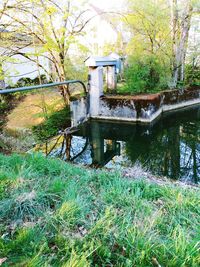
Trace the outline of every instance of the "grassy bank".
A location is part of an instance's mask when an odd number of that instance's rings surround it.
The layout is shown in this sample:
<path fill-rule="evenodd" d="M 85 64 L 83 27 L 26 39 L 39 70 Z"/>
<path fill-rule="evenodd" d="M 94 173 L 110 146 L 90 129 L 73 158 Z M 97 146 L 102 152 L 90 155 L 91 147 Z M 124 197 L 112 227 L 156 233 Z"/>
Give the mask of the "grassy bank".
<path fill-rule="evenodd" d="M 1 107 L 0 110 L 0 151 L 17 152 L 25 152 L 33 147 L 36 142 L 40 141 L 44 142 L 45 139 L 50 137 L 55 134 L 60 130 L 69 126 L 69 111 L 64 105 L 63 99 L 60 93 L 57 89 L 53 88 L 48 90 L 48 95 L 44 89 L 44 91 L 27 93 L 20 99 L 19 98 L 17 103 L 14 102 L 9 109 L 4 110 L 3 116 L 1 116 Z"/>
<path fill-rule="evenodd" d="M 60 160 L 46 159 L 39 155 L 31 155 L 21 156 L 17 155 L 7 156 L 0 155 L 0 258 L 5 260 L 4 266 L 75 266 L 79 267 L 96 266 L 199 266 L 200 262 L 199 246 L 200 236 L 200 196 L 198 188 L 182 187 L 171 185 L 162 186 L 141 180 L 134 180 L 123 178 L 119 174 L 88 170 L 61 162 Z"/>

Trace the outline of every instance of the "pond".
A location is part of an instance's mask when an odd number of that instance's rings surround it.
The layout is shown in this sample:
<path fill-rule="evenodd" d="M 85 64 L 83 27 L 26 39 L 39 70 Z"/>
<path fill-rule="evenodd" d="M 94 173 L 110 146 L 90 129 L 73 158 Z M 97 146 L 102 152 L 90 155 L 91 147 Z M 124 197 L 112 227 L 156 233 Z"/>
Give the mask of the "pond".
<path fill-rule="evenodd" d="M 46 155 L 59 157 L 66 160 L 96 168 L 103 167 L 117 169 L 133 166 L 137 162 L 149 170 L 154 174 L 168 177 L 173 179 L 196 183 L 200 182 L 200 106 L 192 108 L 174 112 L 163 116 L 153 124 L 149 125 L 107 122 L 103 121 L 90 121 L 80 126 L 79 130 L 70 136 L 62 134 L 52 139 L 44 145 L 37 146 L 36 150 L 42 150 Z"/>

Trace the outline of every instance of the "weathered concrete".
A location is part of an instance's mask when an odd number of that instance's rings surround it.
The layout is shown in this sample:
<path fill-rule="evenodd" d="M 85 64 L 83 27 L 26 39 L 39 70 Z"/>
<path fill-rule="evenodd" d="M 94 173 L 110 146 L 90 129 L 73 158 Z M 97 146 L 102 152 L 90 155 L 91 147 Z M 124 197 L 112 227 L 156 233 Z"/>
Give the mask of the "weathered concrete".
<path fill-rule="evenodd" d="M 90 100 L 90 108 L 89 112 L 91 117 L 93 116 L 97 116 L 99 114 L 100 104 L 100 97 L 103 96 L 103 69 L 102 67 L 99 67 L 95 68 L 89 68 L 90 80 L 89 98 Z"/>
<path fill-rule="evenodd" d="M 115 66 L 108 66 L 107 69 L 106 73 L 107 89 L 110 91 L 116 90 L 117 85 L 117 81 L 116 68 Z"/>
<path fill-rule="evenodd" d="M 90 118 L 98 119 L 102 120 L 119 121 L 135 122 L 150 123 L 159 117 L 162 113 L 195 105 L 200 104 L 200 87 L 196 86 L 195 87 L 184 89 L 186 90 L 179 90 L 165 91 L 160 93 L 148 95 L 124 96 L 103 96 L 99 98 L 99 102 L 97 106 L 99 112 L 90 113 Z M 73 118 L 77 114 L 73 112 Z M 86 106 L 86 101 L 84 103 Z"/>
<path fill-rule="evenodd" d="M 93 117 L 96 119 L 115 120 L 150 123 L 157 118 L 164 112 L 165 112 L 182 108 L 198 104 L 200 104 L 200 87 L 194 87 L 183 90 L 177 90 L 165 91 L 160 93 L 148 95 L 126 96 L 116 96 L 102 97 L 100 103 L 100 111 L 98 116 Z"/>
<path fill-rule="evenodd" d="M 87 108 L 87 98 L 85 97 L 83 97 L 81 98 L 70 102 L 70 110 L 72 114 L 71 119 L 71 125 L 72 127 L 76 126 L 81 123 L 86 119 L 87 119 L 88 115 Z"/>

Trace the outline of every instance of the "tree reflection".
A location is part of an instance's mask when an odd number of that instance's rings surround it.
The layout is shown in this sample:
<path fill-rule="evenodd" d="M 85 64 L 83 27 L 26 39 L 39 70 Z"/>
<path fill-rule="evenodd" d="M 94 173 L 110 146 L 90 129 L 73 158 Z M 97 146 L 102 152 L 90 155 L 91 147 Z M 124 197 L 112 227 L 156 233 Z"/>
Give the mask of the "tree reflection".
<path fill-rule="evenodd" d="M 180 179 L 188 180 L 192 181 L 196 183 L 199 181 L 200 173 L 200 143 L 200 123 L 197 121 L 193 122 L 177 123 L 173 126 L 167 127 L 158 127 L 154 129 L 148 134 L 142 134 L 138 131 L 137 135 L 130 139 L 126 144 L 126 151 L 128 155 L 132 162 L 139 160 L 142 164 L 146 166 L 154 173 L 161 175 L 167 176 L 173 179 Z"/>

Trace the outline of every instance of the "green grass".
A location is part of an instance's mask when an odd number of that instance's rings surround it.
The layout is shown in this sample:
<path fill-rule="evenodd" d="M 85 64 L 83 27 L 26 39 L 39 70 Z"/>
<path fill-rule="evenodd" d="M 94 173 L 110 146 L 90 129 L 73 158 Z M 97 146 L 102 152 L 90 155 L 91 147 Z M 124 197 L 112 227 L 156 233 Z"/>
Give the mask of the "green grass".
<path fill-rule="evenodd" d="M 97 266 L 158 266 L 158 262 L 162 266 L 200 266 L 200 195 L 199 188 L 183 187 L 172 185 L 158 185 L 142 180 L 129 180 L 120 176 L 120 174 L 98 170 L 90 170 L 65 163 L 59 160 L 46 159 L 39 154 L 22 156 L 18 155 L 7 156 L 0 155 L 0 258 L 7 258 L 3 266 L 62 266 L 78 267 Z"/>
<path fill-rule="evenodd" d="M 164 90 L 164 88 L 155 88 L 157 87 L 153 88 L 144 90 L 139 87 L 137 88 L 132 87 L 126 83 L 125 82 L 123 83 L 119 83 L 117 84 L 117 88 L 116 93 L 120 95 L 129 95 L 146 94 L 151 94 L 160 92 Z"/>

